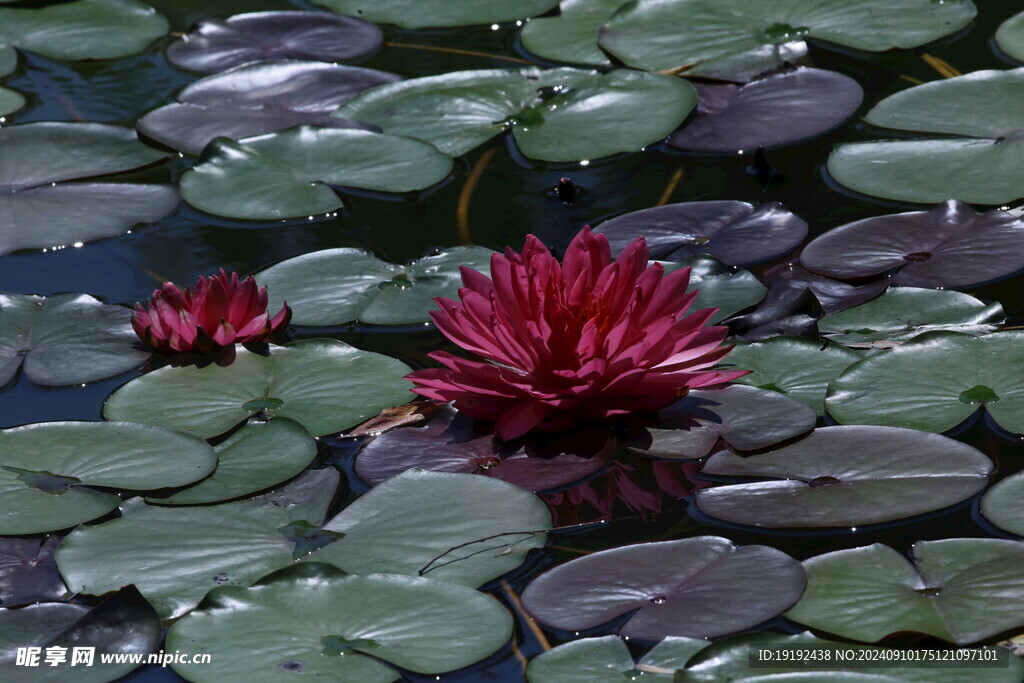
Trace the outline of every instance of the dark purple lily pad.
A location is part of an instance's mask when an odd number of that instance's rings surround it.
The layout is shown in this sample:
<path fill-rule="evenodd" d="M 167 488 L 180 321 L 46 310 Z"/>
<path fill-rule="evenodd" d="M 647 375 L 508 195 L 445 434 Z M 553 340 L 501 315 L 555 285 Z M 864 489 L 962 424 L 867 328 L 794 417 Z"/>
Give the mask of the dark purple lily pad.
<path fill-rule="evenodd" d="M 813 68 L 799 68 L 788 72 L 772 74 L 744 85 L 695 83 L 698 93 L 697 113 L 687 123 L 668 138 L 668 145 L 682 149 L 703 152 L 741 153 L 753 151 L 760 147 L 768 148 L 788 145 L 818 136 L 838 126 L 856 111 L 863 99 L 863 91 L 856 81 L 840 73 Z"/>
<path fill-rule="evenodd" d="M 44 601 L 56 601 L 62 599 L 67 590 L 56 566 L 54 554 L 61 541 L 61 537 L 54 536 L 45 540 L 39 539 L 0 538 L 0 601 L 6 607 L 14 607 Z"/>
<path fill-rule="evenodd" d="M 277 132 L 302 124 L 334 128 L 356 128 L 379 131 L 378 127 L 329 115 L 342 103 L 368 88 L 402 79 L 397 75 L 370 69 L 306 61 L 282 61 L 249 64 L 199 80 L 183 89 L 178 96 L 178 102 L 161 107 L 146 114 L 137 124 L 139 132 L 158 142 L 189 154 L 199 154 L 209 141 L 220 136 L 236 140 L 251 136 Z"/>
<path fill-rule="evenodd" d="M 723 537 L 702 536 L 680 540 L 632 545 L 598 552 L 556 567 L 533 581 L 522 594 L 523 607 L 538 621 L 553 628 L 578 631 L 599 626 L 619 616 L 638 610 L 617 630 L 621 636 L 657 642 L 667 636 L 712 638 L 748 628 L 774 617 L 795 603 L 805 589 L 805 575 L 801 564 L 781 551 L 765 546 L 736 546 Z"/>
<path fill-rule="evenodd" d="M 682 459 L 700 458 L 708 454 L 719 438 L 737 450 L 755 450 L 768 447 L 811 430 L 817 419 L 812 409 L 778 392 L 744 385 L 729 385 L 720 389 L 691 391 L 688 395 L 659 413 L 661 428 L 650 430 L 652 443 L 645 447 L 630 446 L 631 451 L 663 458 Z"/>
<path fill-rule="evenodd" d="M 977 213 L 968 204 L 955 200 L 950 200 L 930 210 L 887 215 L 860 220 L 835 228 L 812 241 L 802 252 L 801 261 L 809 269 L 827 276 L 850 279 L 871 276 L 898 269 L 892 276 L 891 284 L 929 288 L 963 288 L 1003 278 L 1024 268 L 1024 221 L 1000 210 Z"/>
<path fill-rule="evenodd" d="M 375 24 L 356 17 L 316 11 L 273 11 L 241 14 L 223 20 L 213 19 L 202 21 L 180 41 L 171 44 L 167 50 L 168 61 L 181 68 L 202 73 L 214 73 L 253 61 L 293 58 L 332 62 L 353 59 L 373 52 L 381 46 L 383 39 L 382 32 Z"/>
<path fill-rule="evenodd" d="M 535 492 L 560 488 L 590 476 L 605 467 L 614 453 L 613 444 L 603 431 L 599 439 L 571 440 L 573 451 L 559 453 L 547 458 L 531 454 L 523 447 L 511 453 L 501 453 L 496 446 L 492 434 L 479 435 L 475 433 L 473 421 L 462 418 L 454 408 L 444 405 L 426 426 L 398 428 L 377 436 L 361 450 L 356 460 L 355 471 L 364 481 L 376 485 L 413 467 L 438 472 L 475 473 L 497 478 Z"/>
<path fill-rule="evenodd" d="M 127 586 L 113 593 L 96 607 L 58 602 L 40 603 L 17 609 L 0 609 L 0 630 L 4 641 L 0 648 L 0 677 L 4 680 L 27 680 L 37 678 L 43 680 L 109 681 L 121 678 L 140 665 L 139 661 L 101 662 L 101 656 L 114 653 L 144 657 L 156 649 L 162 637 L 161 620 L 153 608 L 134 586 Z M 16 661 L 18 647 L 39 647 L 39 664 L 44 670 L 27 669 Z M 66 661 L 53 671 L 43 661 L 50 647 L 65 648 Z M 76 668 L 70 668 L 75 648 L 95 650 L 93 664 L 89 665 L 79 661 Z M 38 675 L 26 676 L 26 670 Z"/>
<path fill-rule="evenodd" d="M 784 254 L 800 244 L 807 234 L 807 224 L 776 202 L 755 205 L 738 201 L 705 201 L 673 204 L 636 211 L 612 219 L 598 226 L 596 232 L 606 234 L 614 252 L 620 251 L 638 236 L 643 234 L 649 246 L 652 259 L 681 261 L 698 254 L 710 254 L 728 266 L 745 266 L 773 259 Z"/>
<path fill-rule="evenodd" d="M 800 335 L 814 331 L 815 318 L 801 312 L 807 307 L 819 307 L 826 314 L 834 313 L 860 304 L 875 298 L 886 289 L 890 281 L 886 277 L 857 286 L 811 272 L 802 267 L 798 259 L 788 263 L 773 267 L 764 273 L 761 280 L 768 288 L 768 293 L 754 311 L 728 320 L 731 327 L 742 332 L 738 336 L 743 340 L 755 341 L 779 335 Z"/>

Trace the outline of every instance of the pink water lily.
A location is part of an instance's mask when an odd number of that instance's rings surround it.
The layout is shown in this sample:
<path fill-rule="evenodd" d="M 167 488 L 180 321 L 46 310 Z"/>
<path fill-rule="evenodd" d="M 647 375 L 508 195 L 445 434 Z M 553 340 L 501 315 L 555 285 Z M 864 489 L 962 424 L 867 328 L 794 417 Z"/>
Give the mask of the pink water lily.
<path fill-rule="evenodd" d="M 721 345 L 727 333 L 726 327 L 704 327 L 716 310 L 706 309 L 684 316 L 696 293 L 687 293 L 689 267 L 666 274 L 661 264 L 648 265 L 648 247 L 639 237 L 613 262 L 607 239 L 586 228 L 571 242 L 561 265 L 535 236 L 528 236 L 521 255 L 510 249 L 491 258 L 491 278 L 464 267 L 458 301 L 440 297 L 432 318 L 442 332 L 459 346 L 484 358 L 472 361 L 443 351 L 430 354 L 445 368 L 419 370 L 409 375 L 419 394 L 442 401 L 455 401 L 455 407 L 471 417 L 494 420 L 499 438 L 512 439 L 533 430 L 565 430 L 583 420 L 604 420 L 634 412 L 652 412 L 666 407 L 692 389 L 729 381 L 747 372 L 711 369 L 732 347 Z"/>
<path fill-rule="evenodd" d="M 207 353 L 218 347 L 239 343 L 254 343 L 262 341 L 288 324 L 292 313 L 286 303 L 272 319 L 267 312 L 268 298 L 266 287 L 259 287 L 251 276 L 240 280 L 238 274 L 233 272 L 229 276 L 222 268 L 220 274 L 209 277 L 200 277 L 192 292 L 187 288 L 183 291 L 172 283 L 168 282 L 154 292 L 146 308 L 137 302 L 131 321 L 134 329 L 142 340 L 157 350 L 167 352 L 192 352 Z"/>

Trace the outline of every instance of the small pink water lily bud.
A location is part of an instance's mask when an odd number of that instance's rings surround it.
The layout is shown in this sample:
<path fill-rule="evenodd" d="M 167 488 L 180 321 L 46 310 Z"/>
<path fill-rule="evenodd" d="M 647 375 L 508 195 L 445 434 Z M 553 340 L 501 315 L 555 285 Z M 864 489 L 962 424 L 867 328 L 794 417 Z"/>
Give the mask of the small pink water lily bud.
<path fill-rule="evenodd" d="M 482 357 L 482 361 L 465 359 L 442 351 L 430 355 L 445 368 L 420 370 L 408 375 L 417 393 L 443 402 L 454 401 L 455 408 L 474 418 L 495 420 L 498 437 L 508 440 L 535 430 L 551 431 L 573 427 L 582 420 L 605 420 L 633 412 L 652 412 L 665 408 L 691 389 L 723 383 L 748 373 L 712 369 L 733 347 L 721 345 L 728 332 L 723 326 L 704 327 L 716 309 L 706 309 L 684 316 L 696 293 L 687 293 L 689 267 L 665 275 L 662 265 L 648 265 L 648 247 L 639 237 L 613 262 L 607 238 L 586 228 L 573 239 L 561 265 L 535 236 L 528 236 L 521 254 L 509 249 L 491 258 L 491 278 L 464 267 L 459 301 L 439 297 L 432 318 L 442 332 L 457 345 Z"/>
<path fill-rule="evenodd" d="M 208 353 L 216 348 L 237 343 L 254 343 L 262 341 L 288 324 L 291 316 L 291 309 L 286 305 L 271 319 L 267 311 L 268 299 L 266 287 L 259 287 L 251 276 L 240 280 L 238 274 L 233 272 L 229 276 L 222 268 L 220 274 L 209 277 L 200 277 L 192 292 L 187 288 L 183 291 L 169 281 L 154 292 L 146 309 L 138 302 L 131 320 L 134 330 L 145 343 L 162 352 L 191 352 Z"/>

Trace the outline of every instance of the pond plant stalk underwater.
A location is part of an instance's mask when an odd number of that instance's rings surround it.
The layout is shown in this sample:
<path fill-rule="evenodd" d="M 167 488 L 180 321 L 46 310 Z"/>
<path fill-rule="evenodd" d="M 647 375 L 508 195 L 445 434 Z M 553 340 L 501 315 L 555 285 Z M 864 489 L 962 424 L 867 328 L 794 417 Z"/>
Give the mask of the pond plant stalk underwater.
<path fill-rule="evenodd" d="M 535 683 L 754 681 L 1007 682 L 1024 681 L 1024 266 L 1024 8 L 996 0 L 262 0 L 214 4 L 192 0 L 0 0 L 0 680 L 155 681 L 529 681 Z"/>

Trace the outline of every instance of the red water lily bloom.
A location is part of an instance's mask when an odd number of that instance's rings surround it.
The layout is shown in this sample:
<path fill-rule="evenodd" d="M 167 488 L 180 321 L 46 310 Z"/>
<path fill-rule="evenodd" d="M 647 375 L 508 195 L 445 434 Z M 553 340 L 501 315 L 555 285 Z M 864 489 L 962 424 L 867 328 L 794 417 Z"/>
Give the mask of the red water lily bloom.
<path fill-rule="evenodd" d="M 252 276 L 239 280 L 239 274 L 232 272 L 229 276 L 222 268 L 220 274 L 209 277 L 200 277 L 192 292 L 187 287 L 184 292 L 171 282 L 165 283 L 162 288 L 154 291 L 147 308 L 137 303 L 131 321 L 134 329 L 142 340 L 157 350 L 167 352 L 192 352 L 207 353 L 218 347 L 239 343 L 253 343 L 262 341 L 288 324 L 292 313 L 286 303 L 272 319 L 267 312 L 268 298 L 266 287 L 258 287 Z"/>
<path fill-rule="evenodd" d="M 443 351 L 430 354 L 446 368 L 418 370 L 407 377 L 417 385 L 414 392 L 442 401 L 455 401 L 455 408 L 474 418 L 496 420 L 498 437 L 508 440 L 535 429 L 549 431 L 568 428 L 585 419 L 603 420 L 633 412 L 652 412 L 667 407 L 690 389 L 723 383 L 747 373 L 710 369 L 732 349 L 721 344 L 727 333 L 726 327 L 704 327 L 716 309 L 706 309 L 684 316 L 696 293 L 687 294 L 689 267 L 666 274 L 661 264 L 648 265 L 648 249 L 643 238 L 637 238 L 613 262 L 607 238 L 586 228 L 571 243 L 561 265 L 535 236 L 528 236 L 521 255 L 509 249 L 491 258 L 491 278 L 463 267 L 460 301 L 438 297 L 439 310 L 432 311 L 433 321 L 450 340 L 485 360 L 467 360 Z"/>

